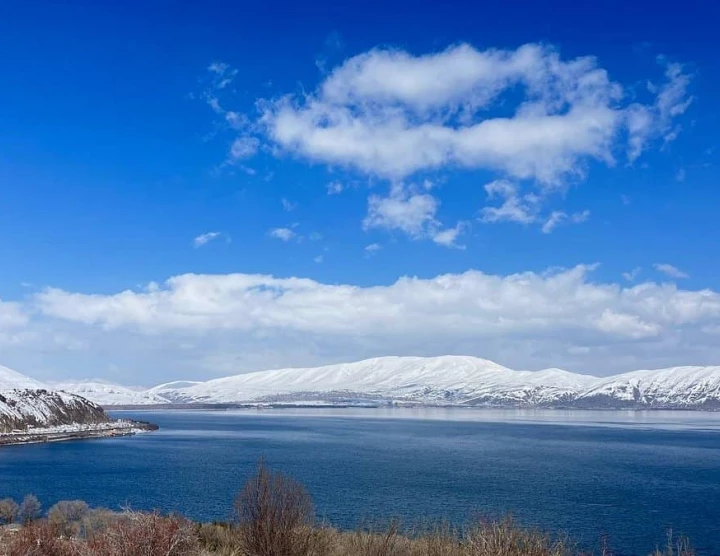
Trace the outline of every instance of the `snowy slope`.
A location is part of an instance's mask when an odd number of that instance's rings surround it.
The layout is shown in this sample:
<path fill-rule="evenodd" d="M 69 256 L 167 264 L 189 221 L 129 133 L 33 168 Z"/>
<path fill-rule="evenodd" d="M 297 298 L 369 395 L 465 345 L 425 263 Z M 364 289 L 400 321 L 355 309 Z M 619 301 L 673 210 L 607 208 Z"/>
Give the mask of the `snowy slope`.
<path fill-rule="evenodd" d="M 710 409 L 720 408 L 720 366 L 695 367 L 685 366 L 656 370 L 644 370 L 627 373 L 599 380 L 597 384 L 580 394 L 576 401 L 576 405 L 597 407 L 606 406 L 625 406 L 632 407 L 639 406 L 662 407 L 702 407 Z"/>
<path fill-rule="evenodd" d="M 148 394 L 160 397 L 171 403 L 182 402 L 182 398 L 177 398 L 177 393 L 178 391 L 203 383 L 198 381 L 175 381 L 158 385 L 148 390 Z"/>
<path fill-rule="evenodd" d="M 596 378 L 553 369 L 537 372 L 512 370 L 487 360 L 465 356 L 427 357 L 383 357 L 352 363 L 312 368 L 283 369 L 250 373 L 214 380 L 178 389 L 165 395 L 179 401 L 211 403 L 229 403 L 264 400 L 280 400 L 291 401 L 350 398 L 407 401 L 426 403 L 455 403 L 493 405 L 548 405 L 573 397 L 596 382 Z"/>
<path fill-rule="evenodd" d="M 168 400 L 148 390 L 137 389 L 123 386 L 99 380 L 88 380 L 90 381 L 63 382 L 49 383 L 53 389 L 67 392 L 79 395 L 95 403 L 103 406 L 122 405 L 148 405 L 167 404 Z"/>
<path fill-rule="evenodd" d="M 53 392 L 41 389 L 21 390 L 0 390 L 0 433 L 18 429 L 24 430 L 28 427 L 49 426 L 76 424 L 83 424 L 107 422 L 108 418 L 100 407 L 78 396 L 62 392 Z"/>

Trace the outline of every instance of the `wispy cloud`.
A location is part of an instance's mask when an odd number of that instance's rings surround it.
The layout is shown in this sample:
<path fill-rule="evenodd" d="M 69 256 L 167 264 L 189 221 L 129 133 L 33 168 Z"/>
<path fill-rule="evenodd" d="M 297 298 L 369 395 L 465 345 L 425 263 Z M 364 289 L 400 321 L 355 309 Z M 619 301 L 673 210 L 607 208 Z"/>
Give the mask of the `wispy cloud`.
<path fill-rule="evenodd" d="M 327 195 L 335 195 L 341 193 L 345 188 L 344 184 L 339 181 L 332 181 L 327 186 Z"/>
<path fill-rule="evenodd" d="M 689 275 L 676 267 L 670 264 L 664 263 L 657 263 L 653 265 L 656 270 L 672 278 L 681 279 L 689 278 Z"/>
<path fill-rule="evenodd" d="M 292 202 L 286 198 L 282 197 L 281 202 L 282 206 L 285 211 L 290 212 L 296 209 L 298 205 L 297 203 L 293 202 Z"/>
<path fill-rule="evenodd" d="M 298 236 L 292 229 L 288 228 L 276 228 L 269 231 L 269 235 L 274 238 L 287 242 Z"/>
<path fill-rule="evenodd" d="M 224 236 L 223 232 L 212 231 L 214 232 L 209 232 L 196 236 L 193 241 L 193 246 L 196 248 L 202 247 L 212 241 Z M 229 236 L 225 236 L 228 241 L 229 241 Z"/>
<path fill-rule="evenodd" d="M 631 271 L 622 273 L 622 277 L 626 280 L 630 282 L 632 282 L 636 280 L 636 279 L 639 275 L 641 271 L 641 267 L 636 267 Z"/>

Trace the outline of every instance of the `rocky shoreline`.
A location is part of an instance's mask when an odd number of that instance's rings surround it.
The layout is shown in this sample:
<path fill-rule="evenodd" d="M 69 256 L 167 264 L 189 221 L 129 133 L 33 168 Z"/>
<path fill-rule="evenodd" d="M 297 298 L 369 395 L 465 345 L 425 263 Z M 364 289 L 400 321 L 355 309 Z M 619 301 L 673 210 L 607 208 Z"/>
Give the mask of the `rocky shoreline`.
<path fill-rule="evenodd" d="M 111 438 L 130 436 L 143 432 L 158 430 L 159 426 L 141 421 L 120 420 L 103 423 L 79 425 L 81 424 L 50 427 L 30 428 L 26 430 L 17 430 L 6 433 L 0 433 L 0 446 L 30 444 L 90 439 Z"/>

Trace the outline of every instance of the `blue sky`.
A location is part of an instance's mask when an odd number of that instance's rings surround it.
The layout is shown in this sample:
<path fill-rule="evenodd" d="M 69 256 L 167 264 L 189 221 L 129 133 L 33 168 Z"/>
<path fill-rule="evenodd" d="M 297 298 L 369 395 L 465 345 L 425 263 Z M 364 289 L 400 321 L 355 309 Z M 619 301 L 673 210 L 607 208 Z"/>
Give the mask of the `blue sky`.
<path fill-rule="evenodd" d="M 717 363 L 720 359 L 720 263 L 718 257 L 719 65 L 713 2 L 690 2 L 673 10 L 618 2 L 589 6 L 567 2 L 471 5 L 464 3 L 293 4 L 134 2 L 123 4 L 77 2 L 4 2 L 0 12 L 0 363 L 41 378 L 92 377 L 146 384 L 173 378 L 201 378 L 282 365 L 306 365 L 391 354 L 469 353 L 527 369 L 558 366 L 601 374 L 647 366 Z M 417 290 L 403 291 L 402 277 L 416 277 Z"/>

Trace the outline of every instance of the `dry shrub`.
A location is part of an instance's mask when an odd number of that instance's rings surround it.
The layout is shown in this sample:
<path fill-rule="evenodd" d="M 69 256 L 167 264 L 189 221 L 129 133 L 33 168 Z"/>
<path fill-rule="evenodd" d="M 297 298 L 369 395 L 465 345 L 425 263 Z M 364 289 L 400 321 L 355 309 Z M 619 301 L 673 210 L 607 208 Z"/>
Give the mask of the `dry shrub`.
<path fill-rule="evenodd" d="M 400 534 L 400 524 L 396 521 L 392 521 L 384 531 L 365 531 L 361 530 L 357 531 L 348 538 L 345 549 L 347 553 L 359 556 L 403 556 L 412 554 L 409 540 Z"/>
<path fill-rule="evenodd" d="M 86 552 L 81 544 L 74 540 L 61 537 L 57 528 L 51 524 L 44 522 L 35 522 L 27 525 L 0 545 L 0 556 L 85 556 Z"/>
<path fill-rule="evenodd" d="M 19 506 L 17 515 L 20 521 L 24 524 L 28 524 L 40 518 L 42 506 L 37 497 L 31 494 L 27 494 L 24 498 Z"/>
<path fill-rule="evenodd" d="M 656 549 L 651 556 L 695 556 L 695 552 L 687 538 L 682 536 L 676 539 L 672 530 L 669 530 L 667 534 L 667 542 L 664 549 Z"/>
<path fill-rule="evenodd" d="M 65 536 L 78 536 L 82 530 L 82 521 L 89 512 L 89 508 L 88 504 L 80 500 L 72 500 L 70 501 L 61 501 L 52 506 L 48 512 L 47 518 L 49 523 L 55 526 L 58 530 L 60 535 Z"/>
<path fill-rule="evenodd" d="M 6 498 L 1 500 L 0 501 L 0 523 L 10 524 L 14 522 L 17 517 L 19 509 L 19 505 L 11 498 Z"/>
<path fill-rule="evenodd" d="M 213 523 L 211 524 L 201 524 L 196 527 L 196 533 L 200 546 L 206 551 L 217 556 L 241 556 L 240 540 L 238 530 L 225 523 Z"/>
<path fill-rule="evenodd" d="M 196 556 L 199 552 L 199 547 L 192 523 L 182 518 L 176 517 L 165 517 L 155 513 L 144 513 L 125 511 L 120 519 L 112 521 L 105 530 L 90 537 L 86 544 L 89 554 L 96 556 Z"/>
<path fill-rule="evenodd" d="M 296 481 L 280 473 L 270 471 L 261 459 L 256 473 L 245 485 L 235 500 L 235 507 L 240 544 L 244 554 L 248 556 L 305 556 L 315 553 L 314 509 L 311 498 L 303 486 Z"/>
<path fill-rule="evenodd" d="M 510 518 L 498 522 L 488 521 L 481 521 L 467 532 L 465 543 L 467 556 L 569 556 L 576 552 L 565 540 L 554 540 L 544 533 L 522 529 L 514 525 Z"/>

